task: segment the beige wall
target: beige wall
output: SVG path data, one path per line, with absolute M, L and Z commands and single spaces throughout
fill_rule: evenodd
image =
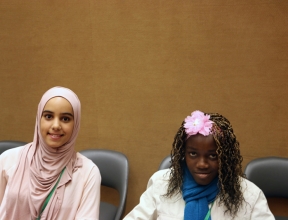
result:
M 288 92 L 287 88 L 288 52 L 288 2 L 284 0 L 245 0 L 241 1 L 229 0 L 138 1 L 98 0 L 40 1 L 0 0 L 0 139 L 14 139 L 28 142 L 32 140 L 37 106 L 42 95 L 48 88 L 58 85 L 69 87 L 77 93 L 82 103 L 82 124 L 76 150 L 92 148 L 102 148 L 120 151 L 128 156 L 130 164 L 129 189 L 127 201 L 126 214 L 137 204 L 151 174 L 156 171 L 162 158 L 169 154 L 174 135 L 184 118 L 192 111 L 196 109 L 208 112 L 220 112 L 230 120 L 240 142 L 245 165 L 252 159 L 271 155 L 288 157 L 287 132 Z M 110 194 L 102 196 L 111 199 Z

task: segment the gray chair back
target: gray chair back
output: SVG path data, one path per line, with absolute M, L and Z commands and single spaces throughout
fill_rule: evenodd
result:
M 274 157 L 267 157 L 255 159 L 248 163 L 246 167 L 244 172 L 248 180 L 249 180 L 258 186 L 262 190 L 266 197 L 277 197 L 288 198 L 288 158 Z M 280 220 L 284 219 L 288 220 L 288 215 L 287 217 L 275 216 L 276 220 Z
M 87 150 L 80 151 L 80 153 L 90 159 L 96 164 L 100 171 L 102 180 L 101 185 L 109 187 L 116 189 L 119 193 L 120 199 L 118 207 L 117 207 L 112 204 L 105 202 L 100 202 L 100 213 L 99 220 L 120 220 L 123 214 L 126 202 L 127 191 L 128 187 L 128 182 L 129 166 L 127 157 L 122 153 L 115 151 L 109 150 L 95 149 L 91 149 Z
M 160 164 L 159 168 L 157 169 L 159 170 L 166 169 L 170 168 L 171 164 L 171 156 L 169 155 L 170 156 L 166 156 L 162 161 Z
M 4 141 L 0 141 L 0 154 L 1 154 L 5 151 L 9 149 L 17 147 L 26 145 L 27 144 L 26 142 L 18 141 L 6 140 L 2 140 Z

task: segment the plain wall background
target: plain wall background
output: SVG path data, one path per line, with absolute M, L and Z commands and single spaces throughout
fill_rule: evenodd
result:
M 273 156 L 288 157 L 287 132 L 288 93 L 287 89 L 288 51 L 288 1 L 284 0 L 182 0 L 152 0 L 139 1 L 127 0 L 122 1 L 114 0 L 80 0 L 41 1 L 0 0 L 0 140 L 10 139 L 30 142 L 33 138 L 37 105 L 43 93 L 49 88 L 59 85 L 72 89 L 80 98 L 82 105 L 82 123 L 76 149 L 102 148 L 120 151 L 127 155 L 130 163 L 129 190 L 127 199 L 126 214 L 137 204 L 150 176 L 157 170 L 162 159 L 169 154 L 175 134 L 184 118 L 194 110 L 198 109 L 207 112 L 219 112 L 229 119 L 240 142 L 241 151 L 244 158 L 243 167 L 251 160 L 258 157 Z M 115 200 L 112 192 L 102 196 L 109 200 Z

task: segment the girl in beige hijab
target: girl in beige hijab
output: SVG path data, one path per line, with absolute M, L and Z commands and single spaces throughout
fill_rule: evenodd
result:
M 69 89 L 61 87 L 54 87 L 47 91 L 43 96 L 38 106 L 33 142 L 21 147 L 12 149 L 5 152 L 0 156 L 0 220 L 17 220 L 21 219 L 28 220 L 65 220 L 79 219 L 99 220 L 100 189 L 101 177 L 97 166 L 88 159 L 75 151 L 74 147 L 80 127 L 81 109 L 81 104 L 76 94 Z

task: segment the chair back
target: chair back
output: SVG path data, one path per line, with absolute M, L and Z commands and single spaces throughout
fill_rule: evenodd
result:
M 247 179 L 251 181 L 255 184 L 262 190 L 266 197 L 275 197 L 284 198 L 288 199 L 288 187 L 287 189 L 288 181 L 288 158 L 272 157 L 268 157 L 262 158 L 255 159 L 248 163 L 246 167 L 244 172 L 246 175 Z M 275 215 L 275 220 L 288 220 L 288 216 L 281 216 Z
M 129 166 L 127 157 L 122 153 L 116 151 L 100 149 L 91 149 L 87 150 L 80 151 L 80 153 L 90 159 L 96 164 L 99 169 L 102 178 L 101 185 L 109 187 L 116 189 L 119 193 L 120 199 L 118 207 L 115 207 L 114 205 L 104 202 L 100 202 L 100 213 L 99 220 L 119 220 L 122 216 L 125 206 L 126 202 L 126 198 L 128 186 L 128 182 Z
M 261 158 L 255 159 L 248 163 L 246 167 L 244 172 L 248 180 L 252 181 L 254 183 L 262 190 L 266 197 L 281 197 L 288 198 L 288 158 L 272 157 L 267 157 L 265 158 Z
M 4 141 L 0 141 L 0 154 L 1 154 L 5 151 L 9 149 L 17 147 L 26 145 L 27 144 L 26 142 L 18 141 L 6 140 L 2 140 Z
M 159 170 L 166 169 L 170 168 L 171 164 L 171 156 L 169 155 L 165 157 L 160 164 L 160 165 L 158 169 Z

